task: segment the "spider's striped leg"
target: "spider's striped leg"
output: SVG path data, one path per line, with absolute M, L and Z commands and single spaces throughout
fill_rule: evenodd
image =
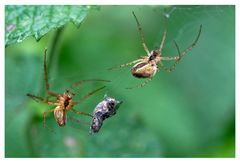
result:
M 141 26 L 134 12 L 132 12 L 133 15 L 136 21 L 138 28 L 141 38 L 141 42 L 144 49 L 147 54 L 149 55 L 150 53 L 145 43 L 144 36 Z
M 120 66 L 113 67 L 108 69 L 109 70 L 114 70 L 119 69 L 124 67 L 129 66 L 136 63 L 141 62 L 146 58 L 140 58 L 142 59 L 138 59 L 128 63 L 120 65 Z
M 197 36 L 193 43 L 182 52 L 181 51 L 180 57 L 182 58 L 184 55 L 195 47 L 198 41 L 201 34 L 202 29 L 202 25 L 200 25 L 199 31 Z
M 163 48 L 165 42 L 167 31 L 165 30 L 163 34 L 162 40 L 160 46 L 159 51 L 161 52 Z
M 161 57 L 161 60 L 177 60 L 181 58 L 182 57 L 181 54 L 179 47 L 174 39 L 174 43 L 176 47 L 178 54 L 178 56 L 170 57 Z
M 167 60 L 167 61 L 171 60 L 175 60 L 179 59 L 179 56 L 175 56 L 173 57 L 161 57 L 161 60 Z
M 184 56 L 182 55 L 181 55 L 179 47 L 176 42 L 174 39 L 174 42 L 177 49 L 179 56 L 176 57 L 176 60 L 174 64 L 169 68 L 168 68 L 167 72 L 171 72 L 176 66 L 182 58 Z
M 176 60 L 174 64 L 169 68 L 165 67 L 161 61 L 159 62 L 161 67 L 167 72 L 171 72 L 176 66 L 179 62 L 182 57 L 180 51 L 180 50 L 175 40 L 174 39 L 174 43 L 177 49 L 179 55 L 174 57 L 161 57 L 161 60 Z
M 176 42 L 174 41 L 176 47 L 178 52 L 179 56 L 173 57 L 163 57 L 160 59 L 165 60 L 176 60 L 174 64 L 169 68 L 165 68 L 162 63 L 163 62 L 160 62 L 160 66 L 164 68 L 165 71 L 170 72 L 172 71 L 183 57 L 186 53 L 193 49 L 196 45 L 201 33 L 202 25 L 200 25 L 199 33 L 198 34 L 194 42 L 187 48 L 182 52 L 180 52 L 179 48 Z

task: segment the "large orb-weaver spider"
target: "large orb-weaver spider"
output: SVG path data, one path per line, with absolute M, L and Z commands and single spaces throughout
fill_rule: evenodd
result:
M 141 56 L 141 58 L 133 61 L 116 67 L 110 68 L 110 70 L 115 69 L 121 68 L 127 66 L 131 66 L 129 65 L 136 64 L 131 68 L 131 72 L 134 77 L 139 78 L 145 78 L 149 79 L 147 80 L 143 83 L 137 86 L 137 87 L 141 87 L 148 83 L 148 82 L 152 80 L 153 76 L 155 76 L 156 72 L 159 71 L 158 64 L 159 62 L 160 67 L 164 69 L 167 72 L 171 72 L 176 66 L 185 54 L 195 47 L 200 36 L 202 28 L 202 25 L 200 25 L 200 28 L 197 36 L 193 43 L 183 51 L 181 53 L 179 47 L 175 40 L 174 43 L 178 52 L 178 56 L 170 57 L 165 57 L 161 56 L 162 54 L 162 50 L 165 42 L 167 31 L 165 30 L 162 37 L 161 43 L 159 49 L 149 51 L 145 43 L 144 36 L 141 26 L 134 12 L 132 12 L 137 24 L 141 39 L 141 43 L 144 49 L 147 54 L 147 56 Z M 162 61 L 163 60 L 175 60 L 175 63 L 169 68 L 165 67 Z M 130 89 L 132 88 L 127 88 Z
M 64 93 L 60 94 L 52 91 L 50 90 L 50 86 L 48 82 L 48 75 L 47 70 L 46 57 L 47 49 L 45 49 L 44 58 L 44 75 L 45 87 L 47 92 L 50 96 L 55 98 L 55 100 L 49 100 L 46 98 L 41 97 L 33 95 L 28 93 L 27 96 L 28 96 L 37 101 L 40 101 L 49 105 L 53 105 L 56 106 L 55 108 L 44 112 L 43 115 L 44 121 L 44 128 L 46 128 L 50 129 L 46 124 L 46 117 L 47 113 L 54 112 L 54 115 L 55 119 L 59 126 L 65 126 L 67 121 L 67 112 L 70 110 L 77 114 L 85 115 L 87 116 L 94 117 L 90 114 L 78 111 L 73 108 L 75 105 L 79 104 L 93 94 L 102 89 L 106 87 L 104 86 L 90 92 L 81 98 L 77 101 L 73 101 L 72 97 L 75 95 L 71 90 L 83 83 L 88 82 L 100 81 L 103 82 L 109 82 L 108 80 L 96 79 L 86 80 L 82 80 L 76 83 L 67 89 L 66 89 Z

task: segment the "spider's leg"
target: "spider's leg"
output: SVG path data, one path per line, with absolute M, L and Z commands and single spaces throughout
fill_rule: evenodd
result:
M 174 43 L 177 49 L 178 55 L 179 56 L 169 57 L 161 57 L 161 60 L 177 60 L 181 58 L 181 53 L 179 47 L 174 39 Z
M 161 67 L 167 72 L 171 72 L 176 66 L 179 62 L 182 57 L 181 56 L 180 50 L 175 40 L 174 39 L 174 43 L 177 49 L 179 56 L 171 57 L 162 57 L 161 60 L 176 60 L 174 64 L 169 68 L 165 67 L 161 61 L 159 62 Z
M 167 72 L 171 72 L 176 66 L 179 62 L 183 56 L 181 55 L 180 50 L 175 40 L 174 41 L 175 45 L 177 49 L 179 56 L 176 57 L 176 60 L 174 64 L 169 68 L 168 68 Z
M 45 86 L 48 94 L 55 97 L 58 97 L 58 94 L 52 91 L 50 91 L 50 86 L 48 80 L 47 64 L 46 62 L 48 62 L 46 60 L 46 54 L 47 56 L 46 52 L 47 54 L 47 49 L 45 49 L 44 54 L 44 74 Z
M 83 83 L 90 82 L 98 82 L 96 81 L 103 82 L 111 82 L 109 80 L 97 79 L 92 79 L 88 80 L 82 80 L 72 85 L 70 88 L 66 89 L 66 92 L 68 92 L 72 89 L 73 89 L 79 85 Z
M 164 66 L 164 65 L 160 59 L 159 63 L 161 68 L 162 68 L 167 72 L 168 72 L 168 68 Z
M 183 57 L 186 53 L 196 46 L 196 44 L 199 38 L 201 33 L 202 25 L 200 25 L 199 33 L 198 34 L 194 42 L 187 48 L 182 52 L 180 52 L 179 48 L 176 42 L 174 41 L 176 47 L 178 52 L 179 56 L 171 57 L 162 57 L 161 60 L 176 60 L 174 64 L 169 68 L 164 67 L 162 63 L 163 62 L 159 62 L 161 67 L 163 67 L 165 71 L 170 72 L 172 71 Z
M 95 93 L 105 88 L 107 86 L 102 86 L 104 87 L 101 87 L 97 89 L 90 92 L 89 92 L 79 100 L 76 102 L 74 102 L 74 105 L 80 104 L 82 102 Z
M 89 126 L 91 124 L 86 122 L 85 122 L 76 118 L 69 116 L 69 119 L 78 123 L 84 123 L 84 124 Z
M 108 69 L 109 70 L 114 70 L 122 68 L 126 66 L 129 66 L 136 63 L 143 61 L 145 58 L 141 58 L 143 59 L 138 59 L 128 63 L 120 65 L 120 66 L 113 67 Z
M 179 59 L 179 56 L 176 56 L 172 57 L 161 57 L 161 60 L 175 60 Z
M 80 124 L 85 126 L 89 127 L 91 124 L 85 121 L 80 120 L 76 118 L 69 116 L 68 119 L 72 121 Z M 73 125 L 72 126 L 70 122 L 69 126 L 70 124 L 70 127 L 77 129 L 82 129 L 78 127 L 77 127 Z
M 144 49 L 147 54 L 149 55 L 150 53 L 145 43 L 144 36 L 141 26 L 134 12 L 131 13 L 133 14 L 137 24 L 138 28 L 141 38 L 141 42 Z
M 41 97 L 33 95 L 28 93 L 27 96 L 28 96 L 34 100 L 38 102 L 40 101 L 47 104 L 51 105 L 55 105 L 57 104 L 53 101 L 50 101 Z
M 146 81 L 136 86 L 132 87 L 127 87 L 126 89 L 140 88 L 144 86 L 152 80 L 152 78 L 147 78 L 149 79 L 145 80 Z
M 188 51 L 192 50 L 192 47 L 193 49 L 196 45 L 201 34 L 202 26 L 201 24 L 200 27 L 200 28 L 197 36 L 193 43 L 182 52 L 181 51 L 180 57 L 183 57 Z
M 83 112 L 78 111 L 72 108 L 71 109 L 74 113 L 88 116 L 93 117 L 91 114 Z
M 163 34 L 162 40 L 160 46 L 159 51 L 161 52 L 163 48 L 165 42 L 167 31 L 165 30 Z
M 52 110 L 45 111 L 43 114 L 44 121 L 43 122 L 44 128 L 47 128 L 49 131 L 54 132 L 54 130 L 46 125 L 46 117 L 47 113 L 54 112 L 55 109 L 50 109 Z
M 80 103 L 86 99 L 90 96 L 92 95 L 98 91 L 106 87 L 104 86 L 102 87 L 101 87 L 97 89 L 90 92 L 81 98 L 79 101 L 75 102 L 74 101 L 74 105 L 76 105 Z M 78 111 L 72 108 L 70 109 L 77 114 L 87 115 L 88 116 L 92 117 L 92 115 L 90 114 Z

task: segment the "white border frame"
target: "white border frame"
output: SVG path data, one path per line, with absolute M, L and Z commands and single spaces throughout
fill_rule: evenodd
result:
M 19 5 L 23 4 L 36 5 L 42 5 L 46 4 L 53 5 L 61 5 L 65 4 L 78 5 L 82 5 L 84 4 L 91 5 L 136 5 L 183 5 L 187 4 L 194 5 L 198 4 L 201 5 L 236 5 L 235 12 L 236 10 L 236 28 L 235 26 L 236 32 L 236 38 L 235 45 L 236 49 L 235 54 L 236 58 L 235 63 L 236 67 L 235 72 L 236 82 L 235 86 L 236 94 L 236 103 L 235 107 L 236 113 L 235 111 L 236 119 L 236 135 L 235 139 L 236 143 L 236 159 L 219 159 L 214 158 L 208 159 L 204 158 L 200 159 L 191 158 L 187 159 L 170 159 L 166 158 L 154 159 L 141 159 L 143 158 L 131 160 L 127 159 L 103 159 L 100 161 L 106 162 L 113 162 L 134 161 L 138 162 L 147 161 L 157 162 L 161 161 L 168 162 L 172 162 L 174 161 L 187 163 L 190 162 L 203 162 L 208 161 L 215 162 L 232 162 L 238 160 L 240 155 L 239 150 L 239 130 L 240 122 L 238 117 L 237 119 L 237 115 L 240 115 L 239 108 L 240 104 L 238 99 L 239 97 L 239 79 L 240 75 L 239 70 L 240 67 L 239 62 L 240 57 L 239 56 L 239 46 L 237 46 L 239 42 L 239 0 L 220 0 L 216 1 L 212 0 L 207 0 L 203 1 L 197 0 L 194 1 L 190 0 L 183 0 L 179 1 L 175 0 L 160 1 L 154 0 L 143 0 L 140 2 L 136 3 L 136 1 L 123 0 L 119 1 L 101 0 L 83 0 L 79 1 L 75 0 L 59 0 L 55 1 L 43 0 L 0 0 L 0 26 L 1 28 L 0 35 L 2 39 L 0 40 L 1 50 L 0 58 L 1 64 L 1 71 L 0 69 L 1 83 L 1 100 L 0 102 L 2 106 L 1 108 L 0 119 L 0 154 L 1 162 L 5 155 L 5 122 L 5 97 L 5 80 L 5 57 L 4 34 L 4 18 L 5 20 L 4 11 L 5 5 Z M 20 160 L 26 162 L 32 162 L 32 159 L 6 159 L 6 158 L 2 161 L 10 161 L 19 162 Z M 78 160 L 81 158 L 71 159 L 72 160 L 71 161 L 79 163 L 81 161 L 99 161 L 95 159 L 84 159 Z M 47 161 L 51 161 L 48 159 L 34 159 L 34 161 L 38 162 Z M 62 158 L 56 161 L 70 161 L 70 160 L 62 159 Z

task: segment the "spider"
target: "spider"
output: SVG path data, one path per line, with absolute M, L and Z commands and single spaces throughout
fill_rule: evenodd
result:
M 55 119 L 59 126 L 65 126 L 67 121 L 67 112 L 70 110 L 77 114 L 85 115 L 87 116 L 94 117 L 90 114 L 86 113 L 75 110 L 73 107 L 86 99 L 93 94 L 102 89 L 106 87 L 104 86 L 90 92 L 84 96 L 82 97 L 77 101 L 73 101 L 72 97 L 76 94 L 70 91 L 82 83 L 89 82 L 97 81 L 106 82 L 110 82 L 107 80 L 96 79 L 88 80 L 82 80 L 74 84 L 63 92 L 62 94 L 57 93 L 50 90 L 50 86 L 48 82 L 48 75 L 47 70 L 46 57 L 47 49 L 45 49 L 44 56 L 44 75 L 45 87 L 47 92 L 50 96 L 55 98 L 55 100 L 48 100 L 48 99 L 33 95 L 28 93 L 27 96 L 37 101 L 37 102 L 40 101 L 49 105 L 53 105 L 56 106 L 55 108 L 44 112 L 43 114 L 44 122 L 43 120 L 44 125 L 44 129 L 45 128 L 51 129 L 46 125 L 46 117 L 47 113 L 49 113 L 53 112 L 54 114 Z
M 177 41 L 174 41 L 178 54 L 178 56 L 170 57 L 163 57 L 162 55 L 162 51 L 166 37 L 167 31 L 165 30 L 162 37 L 161 43 L 159 49 L 149 51 L 145 43 L 144 39 L 144 35 L 140 24 L 134 12 L 132 12 L 133 15 L 136 21 L 139 33 L 140 33 L 141 43 L 144 49 L 147 54 L 147 56 L 141 56 L 141 58 L 133 61 L 116 67 L 110 68 L 110 70 L 121 68 L 127 66 L 131 66 L 129 65 L 135 64 L 131 69 L 131 73 L 134 77 L 139 78 L 147 78 L 147 80 L 143 83 L 137 86 L 138 87 L 142 87 L 150 81 L 151 81 L 154 75 L 159 71 L 158 64 L 159 62 L 160 67 L 164 69 L 167 72 L 171 72 L 176 66 L 185 54 L 194 48 L 196 45 L 201 33 L 202 25 L 200 25 L 200 28 L 197 36 L 193 43 L 183 51 L 181 53 L 176 42 Z M 162 62 L 162 60 L 175 60 L 174 64 L 169 68 L 165 67 Z M 132 88 L 127 88 L 130 89 Z

